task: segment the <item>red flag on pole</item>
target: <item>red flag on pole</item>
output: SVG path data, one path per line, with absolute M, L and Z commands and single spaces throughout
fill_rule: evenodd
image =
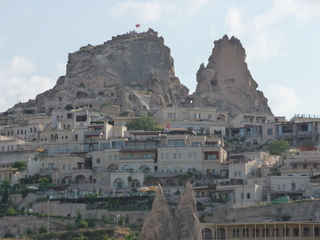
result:
M 139 26 L 140 28 L 140 24 L 136 24 L 137 29 Z

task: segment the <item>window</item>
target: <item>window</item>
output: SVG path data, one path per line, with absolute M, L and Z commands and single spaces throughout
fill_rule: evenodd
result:
M 17 130 L 17 134 L 19 134 L 19 130 Z
M 96 163 L 101 163 L 101 159 L 99 157 L 97 160 L 96 158 Z
M 192 158 L 192 153 L 189 153 L 188 156 L 190 158 Z
M 273 135 L 273 129 L 268 129 L 267 132 L 268 135 Z
M 313 163 L 313 168 L 316 168 L 317 170 L 318 164 L 317 163 Z
M 280 191 L 280 185 L 277 185 L 277 191 Z
M 201 147 L 201 142 L 194 142 L 193 141 L 192 146 L 197 147 Z
M 109 161 L 112 161 L 112 155 L 109 155 Z
M 169 159 L 169 154 L 166 154 L 166 159 Z
M 237 177 L 237 172 L 234 172 L 234 176 Z
M 282 189 L 285 190 L 286 190 L 286 186 L 287 185 L 283 184 Z
M 306 169 L 307 169 L 307 164 L 303 164 L 303 168 Z
M 30 128 L 30 133 L 32 133 L 32 128 Z
M 68 170 L 72 170 L 72 165 L 70 163 L 68 166 Z
M 182 155 L 183 154 L 179 153 L 179 159 L 182 159 Z
M 67 170 L 67 169 L 66 165 L 63 165 L 63 170 Z
M 164 154 L 161 154 L 161 159 L 164 159 Z
M 243 176 L 242 175 L 242 172 L 240 170 L 239 172 L 239 177 Z
M 206 159 L 209 160 L 216 160 L 217 158 L 217 156 L 213 154 L 209 154 L 211 155 L 206 155 Z
M 247 193 L 247 199 L 250 199 L 250 193 Z
M 114 160 L 118 160 L 118 156 L 116 155 L 114 155 Z
M 49 171 L 50 170 L 54 169 L 54 163 L 49 163 L 48 166 Z
M 197 153 L 195 153 L 193 155 L 195 159 L 197 157 Z
M 297 164 L 292 164 L 292 168 L 295 169 L 297 169 Z
M 212 119 L 212 115 L 210 113 L 208 116 L 208 119 Z
M 177 154 L 173 154 L 173 158 L 176 159 L 177 159 Z
M 168 143 L 169 146 L 184 146 L 184 140 L 169 140 Z
M 125 159 L 134 159 L 134 155 L 125 155 Z M 110 158 L 109 157 L 109 159 L 110 159 Z
M 143 154 L 142 157 L 142 159 L 152 159 L 152 155 L 150 154 Z

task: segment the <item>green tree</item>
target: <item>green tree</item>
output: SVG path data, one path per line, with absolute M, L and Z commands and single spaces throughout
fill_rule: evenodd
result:
M 126 126 L 128 130 L 140 130 L 149 131 L 153 131 L 158 129 L 158 123 L 154 117 L 150 116 L 148 116 L 144 115 L 139 118 L 141 119 L 135 119 L 128 123 Z
M 21 194 L 23 199 L 25 199 L 30 192 L 31 192 L 29 188 L 28 190 L 28 188 L 24 186 L 21 190 Z
M 7 204 L 8 202 L 8 201 L 10 194 L 11 186 L 11 182 L 9 178 L 8 177 L 4 177 L 6 178 L 2 181 L 0 181 L 0 190 L 1 200 L 1 204 L 0 208 L 1 207 Z
M 69 222 L 68 222 L 66 226 L 66 230 L 72 230 L 73 228 L 72 224 Z
M 15 171 L 19 172 L 22 172 L 26 170 L 26 162 L 20 161 L 16 161 L 12 166 L 12 167 L 18 169 Z
M 272 142 L 267 145 L 267 149 L 271 155 L 276 155 L 280 156 L 281 155 L 285 152 L 290 148 L 290 144 L 287 141 L 283 140 L 277 140 Z

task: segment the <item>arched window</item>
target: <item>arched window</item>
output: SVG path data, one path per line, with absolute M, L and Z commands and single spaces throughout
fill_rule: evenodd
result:
M 239 229 L 234 229 L 233 232 L 233 237 L 239 237 Z
M 224 228 L 218 228 L 216 231 L 216 239 L 225 239 L 226 237 L 226 233 Z M 207 238 L 210 239 L 212 238 Z
M 290 232 L 288 228 L 284 228 L 283 231 L 283 236 L 286 237 L 284 236 L 289 236 L 290 234 L 289 235 Z
M 269 229 L 268 228 L 264 228 L 263 231 L 263 237 L 269 237 Z
M 275 237 L 279 237 L 280 236 L 279 231 L 279 229 L 278 228 L 274 228 L 273 231 L 273 236 Z
M 244 230 L 243 228 L 243 235 L 241 236 L 245 237 L 249 237 L 249 231 L 246 227 Z
M 202 231 L 203 240 L 204 239 L 212 239 L 212 233 L 211 229 L 207 228 L 204 228 Z
M 314 228 L 314 236 L 320 236 L 320 228 L 319 227 L 315 227 L 317 228 Z
M 255 228 L 256 229 L 253 229 L 252 237 L 259 237 L 259 229 Z
M 303 236 L 310 236 L 310 229 L 307 227 L 306 226 L 303 230 Z
M 299 228 L 294 228 L 293 231 L 293 236 L 298 237 L 299 235 Z

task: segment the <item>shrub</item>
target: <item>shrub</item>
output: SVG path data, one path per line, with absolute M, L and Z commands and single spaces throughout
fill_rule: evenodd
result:
M 66 230 L 73 230 L 74 228 L 70 222 L 68 222 L 66 226 Z
M 94 227 L 95 225 L 95 219 L 90 217 L 91 218 L 86 218 L 85 221 L 89 224 L 86 226 L 90 227 Z
M 39 229 L 38 231 L 40 234 L 48 232 L 47 231 L 47 230 L 46 226 L 42 225 Z
M 15 236 L 9 231 L 11 230 L 9 230 L 5 233 L 4 238 L 14 238 Z
M 111 220 L 104 214 L 103 216 L 102 214 L 101 220 L 103 223 L 107 224 L 111 224 L 115 223 Z
M 33 234 L 33 230 L 29 227 L 27 229 L 27 234 L 29 235 Z
M 88 223 L 83 219 L 81 219 L 81 220 L 77 222 L 77 228 L 84 228 L 88 227 Z

